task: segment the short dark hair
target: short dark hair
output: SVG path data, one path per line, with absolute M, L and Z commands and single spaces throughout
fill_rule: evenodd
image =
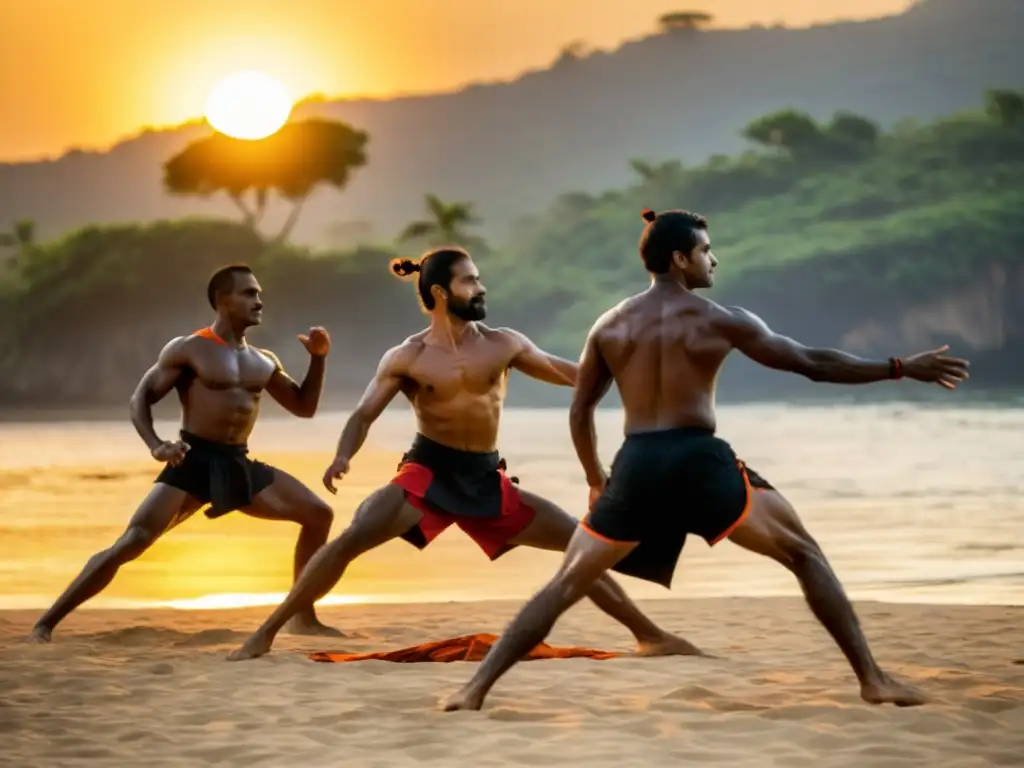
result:
M 672 265 L 672 252 L 679 251 L 689 255 L 697 244 L 696 231 L 708 229 L 708 223 L 706 218 L 698 214 L 684 210 L 673 210 L 657 213 L 650 209 L 644 209 L 641 216 L 647 223 L 639 241 L 639 249 L 642 261 L 649 272 L 656 274 L 666 274 Z
M 390 263 L 390 268 L 395 275 L 404 278 L 416 273 L 419 275 L 417 285 L 420 301 L 425 310 L 430 311 L 434 309 L 436 303 L 430 289 L 436 285 L 448 291 L 450 287 L 452 275 L 451 270 L 458 261 L 471 258 L 470 254 L 461 247 L 449 246 L 429 251 L 416 261 L 409 259 L 393 259 Z
M 207 295 L 210 306 L 216 310 L 216 296 L 221 293 L 231 293 L 234 289 L 235 275 L 244 273 L 252 274 L 252 269 L 246 264 L 232 264 L 221 267 L 212 274 L 208 283 Z

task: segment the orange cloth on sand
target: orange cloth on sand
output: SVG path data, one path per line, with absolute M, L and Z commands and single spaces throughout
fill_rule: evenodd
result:
M 392 651 L 357 654 L 338 652 L 319 652 L 310 654 L 309 659 L 318 662 L 333 662 L 337 663 L 370 660 L 380 660 L 400 663 L 474 661 L 481 661 L 496 641 L 498 636 L 490 634 L 474 634 L 430 642 Z M 521 660 L 529 660 L 568 658 L 588 658 L 598 660 L 605 660 L 617 657 L 619 653 L 575 647 L 553 647 L 542 642 Z

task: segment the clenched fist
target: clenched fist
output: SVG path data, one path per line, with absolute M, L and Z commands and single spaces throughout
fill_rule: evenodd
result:
M 297 337 L 312 357 L 323 357 L 327 356 L 330 350 L 330 338 L 326 330 L 322 327 L 317 326 L 310 328 L 307 335 L 300 335 Z
M 188 444 L 180 440 L 176 441 L 165 441 L 155 448 L 151 453 L 154 459 L 158 461 L 163 462 L 172 467 L 176 467 L 180 465 L 184 459 L 186 454 L 190 448 Z

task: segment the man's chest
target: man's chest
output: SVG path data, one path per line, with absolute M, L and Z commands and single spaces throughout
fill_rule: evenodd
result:
M 464 350 L 427 347 L 410 368 L 409 377 L 421 393 L 434 394 L 443 398 L 463 392 L 483 395 L 505 386 L 511 361 L 510 353 L 506 345 L 495 343 L 476 345 L 472 348 Z
M 239 350 L 227 348 L 216 348 L 202 351 L 193 355 L 190 364 L 196 378 L 208 389 L 244 389 L 255 392 L 263 390 L 275 369 L 274 363 L 252 347 Z

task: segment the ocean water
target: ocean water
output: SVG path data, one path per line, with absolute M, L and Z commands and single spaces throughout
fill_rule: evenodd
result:
M 932 404 L 808 405 L 764 404 L 720 407 L 718 432 L 753 467 L 790 498 L 853 598 L 864 600 L 1024 604 L 1024 408 L 1000 406 L 950 407 Z M 45 608 L 92 554 L 113 542 L 159 471 L 126 421 L 52 421 L 0 424 L 0 608 Z M 233 516 L 215 522 L 198 515 L 163 539 L 138 562 L 125 567 L 107 592 L 88 605 L 98 607 L 161 605 L 196 608 L 275 603 L 290 584 L 294 527 Z M 357 560 L 326 602 L 413 602 L 495 598 L 524 599 L 555 571 L 558 554 L 517 550 L 492 564 L 454 527 L 423 553 L 395 541 Z M 252 440 L 253 453 L 296 475 L 336 508 L 335 535 L 345 526 L 360 498 L 387 480 L 416 429 L 409 409 L 393 408 L 379 420 L 337 498 L 328 495 L 319 483 L 347 414 L 334 412 L 306 421 L 273 415 L 260 422 Z M 509 409 L 502 424 L 501 450 L 524 487 L 551 498 L 577 517 L 584 513 L 586 488 L 570 442 L 565 410 Z M 698 538 L 687 542 L 672 592 L 624 577 L 628 592 L 642 598 L 799 595 L 794 579 L 780 567 L 726 542 L 710 549 Z M 609 463 L 621 440 L 621 412 L 605 410 L 598 415 L 599 450 Z M 173 435 L 173 423 L 160 423 L 164 435 Z

